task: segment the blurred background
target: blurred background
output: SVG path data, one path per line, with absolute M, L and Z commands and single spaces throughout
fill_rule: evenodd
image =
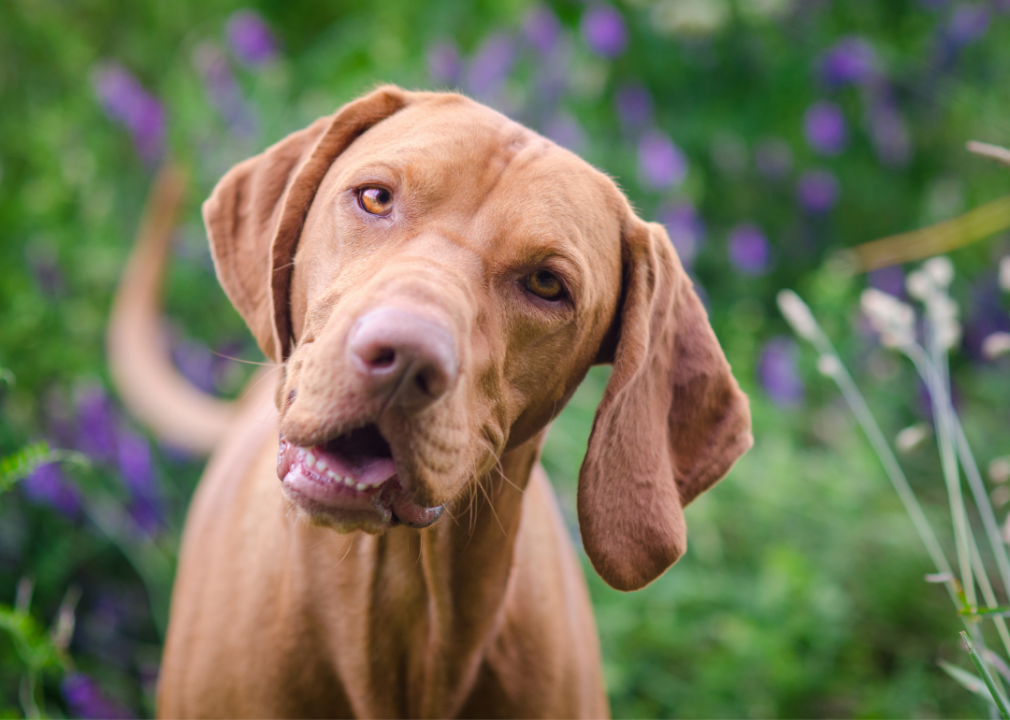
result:
M 985 705 L 939 669 L 938 660 L 971 667 L 956 637 L 961 625 L 942 586 L 923 581 L 932 567 L 892 487 L 833 384 L 815 371 L 816 355 L 797 342 L 774 304 L 777 291 L 790 287 L 804 297 L 837 345 L 888 438 L 932 422 L 927 394 L 908 365 L 881 345 L 859 310 L 859 294 L 867 285 L 904 297 L 902 265 L 854 275 L 833 259 L 841 249 L 954 217 L 1009 192 L 1010 169 L 965 152 L 965 140 L 1010 144 L 1010 3 L 1006 0 L 629 0 L 609 3 L 572 0 L 386 0 L 380 3 L 187 0 L 168 2 L 13 0 L 0 4 L 0 353 L 0 486 L 0 716 L 132 717 L 151 714 L 178 535 L 203 462 L 157 442 L 124 411 L 110 385 L 103 347 L 105 320 L 155 172 L 169 156 L 186 166 L 190 179 L 166 292 L 166 329 L 178 367 L 200 388 L 233 398 L 261 355 L 215 280 L 198 206 L 227 168 L 383 81 L 414 88 L 458 88 L 572 149 L 617 179 L 644 217 L 662 222 L 700 289 L 735 375 L 751 397 L 756 445 L 728 477 L 689 508 L 690 551 L 668 574 L 644 591 L 625 595 L 607 588 L 585 563 L 597 615 L 613 712 L 620 717 L 964 717 L 985 714 Z M 996 267 L 1010 247 L 1004 232 L 950 253 L 964 333 L 951 360 L 955 403 L 982 466 L 997 460 L 987 482 L 1001 522 L 1010 496 L 997 459 L 1010 453 L 1010 360 L 983 356 L 982 339 L 1010 326 L 1010 296 L 1000 293 Z M 575 479 L 607 370 L 595 369 L 551 431 L 544 458 L 576 536 Z M 943 527 L 946 497 L 934 444 L 908 442 L 900 459 L 928 514 Z M 32 462 L 43 440 L 64 463 Z

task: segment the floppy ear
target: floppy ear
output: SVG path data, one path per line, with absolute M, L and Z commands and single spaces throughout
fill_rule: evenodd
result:
M 578 514 L 584 547 L 597 572 L 609 585 L 624 591 L 642 588 L 660 575 L 686 550 L 686 526 L 682 508 L 721 478 L 751 445 L 749 401 L 739 388 L 710 325 L 706 313 L 662 226 L 630 216 L 623 231 L 624 287 L 612 372 L 596 415 L 578 485 Z
M 392 86 L 384 86 L 344 106 L 333 115 L 319 119 L 307 128 L 291 134 L 259 155 L 236 165 L 221 179 L 202 209 L 219 280 L 229 298 L 249 327 L 265 355 L 275 362 L 281 362 L 289 355 L 291 336 L 289 304 L 289 290 L 293 255 L 309 208 L 326 173 L 336 157 L 369 128 L 405 107 L 411 101 L 411 94 Z

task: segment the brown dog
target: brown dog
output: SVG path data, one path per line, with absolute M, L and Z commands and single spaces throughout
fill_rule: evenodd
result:
M 639 221 L 612 181 L 569 152 L 484 106 L 454 94 L 418 93 L 383 86 L 229 171 L 203 208 L 219 278 L 267 356 L 281 365 L 280 381 L 261 380 L 244 398 L 201 483 L 188 517 L 159 689 L 159 713 L 164 716 L 419 717 L 582 717 L 608 714 L 594 621 L 579 564 L 538 457 L 546 430 L 594 363 L 613 363 L 579 479 L 578 513 L 585 550 L 601 577 L 620 590 L 640 589 L 665 571 L 686 549 L 683 507 L 723 476 L 751 443 L 749 409 L 662 226 Z M 139 351 L 121 328 L 111 347 L 118 367 Z M 126 398 L 145 393 L 135 380 Z

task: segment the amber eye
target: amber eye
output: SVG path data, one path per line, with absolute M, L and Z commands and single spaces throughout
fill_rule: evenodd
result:
M 360 206 L 367 212 L 374 215 L 384 217 L 389 215 L 392 210 L 392 194 L 388 189 L 380 187 L 368 187 L 359 190 L 358 197 Z
M 563 293 L 564 288 L 559 278 L 552 272 L 545 270 L 539 270 L 525 277 L 524 282 L 527 289 L 534 294 L 546 300 L 555 300 L 560 298 Z

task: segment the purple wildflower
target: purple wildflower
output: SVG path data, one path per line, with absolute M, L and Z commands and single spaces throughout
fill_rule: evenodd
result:
M 907 165 L 912 158 L 913 148 L 907 124 L 890 97 L 885 97 L 873 99 L 868 115 L 869 134 L 878 158 L 883 164 L 894 167 Z
M 957 47 L 961 47 L 981 38 L 986 32 L 989 22 L 989 11 L 987 7 L 981 4 L 974 4 L 961 2 L 955 7 L 952 13 L 947 33 L 948 39 Z
M 863 38 L 856 36 L 848 36 L 839 41 L 823 55 L 820 65 L 820 75 L 824 82 L 830 86 L 837 86 L 845 84 L 862 84 L 870 81 L 875 77 L 877 68 L 877 58 L 872 46 Z
M 119 435 L 118 452 L 118 467 L 125 483 L 132 493 L 149 495 L 153 493 L 155 489 L 154 475 L 149 443 L 143 436 L 129 431 L 124 431 Z
M 806 112 L 804 118 L 804 131 L 808 144 L 818 153 L 824 155 L 836 155 L 843 150 L 847 142 L 847 126 L 840 108 L 834 103 L 823 101 L 811 105 Z
M 57 463 L 49 463 L 39 467 L 23 481 L 22 485 L 25 496 L 30 500 L 37 503 L 48 505 L 64 515 L 70 517 L 74 517 L 79 513 L 81 500 L 80 493 L 75 485 L 66 479 Z
M 664 133 L 654 129 L 645 132 L 639 142 L 638 151 L 639 176 L 644 187 L 655 190 L 662 190 L 682 183 L 688 173 L 688 163 L 682 152 Z
M 165 137 L 165 112 L 160 102 L 142 86 L 130 72 L 117 63 L 108 63 L 99 66 L 94 72 L 93 81 L 96 95 L 109 117 L 125 126 L 130 134 L 136 150 L 146 162 L 152 163 L 158 160 L 163 153 Z
M 429 76 L 436 85 L 445 86 L 454 86 L 459 83 L 462 73 L 462 67 L 456 45 L 446 41 L 442 41 L 432 45 L 429 49 L 427 55 L 427 65 Z
M 577 153 L 583 149 L 586 143 L 585 132 L 576 118 L 565 112 L 561 112 L 546 120 L 543 130 L 544 135 L 559 145 Z
M 81 718 L 113 719 L 128 718 L 133 716 L 129 710 L 113 702 L 106 697 L 94 679 L 80 672 L 74 672 L 64 677 L 61 685 L 62 693 L 71 716 Z
M 513 41 L 505 34 L 499 33 L 491 36 L 484 42 L 471 62 L 466 81 L 468 90 L 479 99 L 493 99 L 499 92 L 515 60 L 515 49 Z
M 34 240 L 26 246 L 26 257 L 30 269 L 37 285 L 42 294 L 50 298 L 60 297 L 64 292 L 66 286 L 59 265 L 56 247 L 44 241 Z
M 804 400 L 805 387 L 797 372 L 798 345 L 793 339 L 785 336 L 778 336 L 769 340 L 762 350 L 758 364 L 757 373 L 761 385 L 775 404 L 781 407 L 795 406 Z
M 729 255 L 731 262 L 738 271 L 746 275 L 760 275 L 765 273 L 769 267 L 771 256 L 770 244 L 764 234 L 755 224 L 746 223 L 737 226 L 730 231 L 728 242 Z
M 232 51 L 241 62 L 248 65 L 256 66 L 266 64 L 275 58 L 277 54 L 277 46 L 271 30 L 258 13 L 247 9 L 234 12 L 229 19 L 226 28 L 226 36 Z
M 523 32 L 527 41 L 536 48 L 544 56 L 549 56 L 554 48 L 560 34 L 560 24 L 555 14 L 548 8 L 542 5 L 538 5 L 526 14 L 523 24 Z
M 688 203 L 681 203 L 663 208 L 658 213 L 657 221 L 664 225 L 672 243 L 682 263 L 687 267 L 691 267 L 705 237 L 705 225 L 693 206 Z
M 839 182 L 834 174 L 828 170 L 810 170 L 805 172 L 800 176 L 797 187 L 797 196 L 802 207 L 811 213 L 824 213 L 832 209 L 838 201 L 840 190 Z
M 101 387 L 93 386 L 82 391 L 78 400 L 78 435 L 77 442 L 78 448 L 99 462 L 113 462 L 117 455 L 116 433 L 117 429 L 117 419 L 111 402 Z
M 780 138 L 768 138 L 759 142 L 754 153 L 754 162 L 759 173 L 766 178 L 772 180 L 780 180 L 789 175 L 793 166 L 793 152 L 788 142 Z
M 215 357 L 208 347 L 199 342 L 190 340 L 180 340 L 173 348 L 172 354 L 176 365 L 184 376 L 203 391 L 213 393 L 215 388 L 214 375 Z
M 586 11 L 582 18 L 581 25 L 582 35 L 591 51 L 599 55 L 610 58 L 619 57 L 623 52 L 627 43 L 627 30 L 622 16 L 618 11 L 608 6 L 596 6 Z
M 619 88 L 615 95 L 615 105 L 622 125 L 629 129 L 637 129 L 649 124 L 653 116 L 653 101 L 650 91 L 639 83 L 629 83 Z
M 904 296 L 905 276 L 903 269 L 899 264 L 890 266 L 871 271 L 867 275 L 867 282 L 868 286 L 879 290 L 895 297 L 900 298 Z
M 203 79 L 205 92 L 208 98 L 236 134 L 248 136 L 256 133 L 256 123 L 251 111 L 244 99 L 225 55 L 219 48 L 211 43 L 204 43 L 197 48 L 194 54 L 194 62 Z

